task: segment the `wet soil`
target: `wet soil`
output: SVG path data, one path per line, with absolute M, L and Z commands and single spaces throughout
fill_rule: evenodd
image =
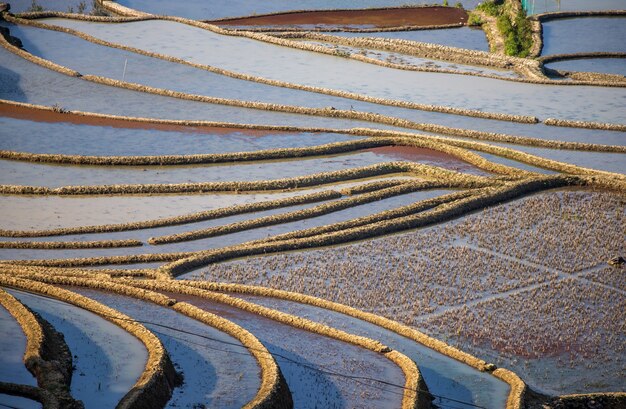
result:
M 31 107 L 19 106 L 0 102 L 0 116 L 34 121 L 38 122 L 57 123 L 61 122 L 80 125 L 105 126 L 116 128 L 152 130 L 209 134 L 217 134 L 221 135 L 226 134 L 235 133 L 252 136 L 260 136 L 280 134 L 281 133 L 287 133 L 283 131 L 271 131 L 251 129 L 208 126 L 190 126 L 173 124 L 155 123 L 122 119 L 101 117 L 88 115 L 82 115 L 70 112 L 59 112 Z
M 288 26 L 297 25 L 346 25 L 371 26 L 382 28 L 405 26 L 425 26 L 453 24 L 467 21 L 467 13 L 464 9 L 449 7 L 418 7 L 414 8 L 400 8 L 353 10 L 325 11 L 310 11 L 296 12 L 232 19 L 211 21 L 222 26 L 277 26 L 284 25 Z

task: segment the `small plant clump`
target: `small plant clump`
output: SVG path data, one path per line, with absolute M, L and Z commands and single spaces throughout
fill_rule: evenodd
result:
M 27 11 L 30 12 L 40 12 L 44 10 L 43 6 L 40 5 L 37 1 L 38 0 L 32 0 L 31 3 L 31 4 Z

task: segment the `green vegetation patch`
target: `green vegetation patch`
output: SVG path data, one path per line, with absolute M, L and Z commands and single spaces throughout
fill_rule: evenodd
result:
M 533 44 L 532 35 L 532 30 L 530 22 L 527 18 L 526 12 L 521 8 L 516 12 L 510 10 L 510 6 L 501 0 L 493 0 L 480 4 L 475 8 L 486 14 L 497 18 L 497 27 L 504 40 L 504 50 L 506 55 L 521 57 L 527 57 Z M 478 25 L 483 24 L 479 15 L 472 14 L 468 22 L 469 25 Z

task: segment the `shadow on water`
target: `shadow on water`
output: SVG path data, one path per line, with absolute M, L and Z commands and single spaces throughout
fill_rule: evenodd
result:
M 41 56 L 45 59 L 45 54 L 43 54 L 43 50 L 30 40 L 28 36 L 28 32 L 23 30 L 22 26 L 17 25 L 4 21 L 0 21 L 0 31 L 8 30 L 4 35 L 7 40 L 16 46 L 34 55 Z
M 343 398 L 340 390 L 335 381 L 328 376 L 320 372 L 307 368 L 308 367 L 319 367 L 313 362 L 309 361 L 304 357 L 292 351 L 284 349 L 272 343 L 262 340 L 263 343 L 273 355 L 278 354 L 289 359 L 274 356 L 286 381 L 293 398 L 294 407 L 301 408 L 320 408 L 337 409 L 346 407 L 346 403 Z M 299 365 L 289 360 L 293 360 L 303 365 Z
M 175 339 L 168 334 L 164 333 L 162 328 L 153 326 L 147 324 L 146 326 L 155 333 L 164 345 L 170 356 L 177 372 L 183 376 L 183 383 L 174 390 L 171 398 L 166 407 L 194 407 L 194 405 L 206 404 L 210 407 L 216 406 L 211 397 L 216 388 L 217 382 L 217 373 L 215 367 L 202 354 L 188 346 L 184 340 Z
M 26 100 L 26 95 L 20 87 L 20 83 L 21 75 L 18 73 L 6 67 L 0 58 L 0 98 L 18 100 Z M 0 23 L 0 34 L 5 36 L 4 29 L 8 30 L 10 33 L 10 30 L 5 23 Z

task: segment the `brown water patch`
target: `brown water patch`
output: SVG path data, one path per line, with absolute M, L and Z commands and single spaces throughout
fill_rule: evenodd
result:
M 97 116 L 89 115 L 83 115 L 70 112 L 59 112 L 33 107 L 21 106 L 0 102 L 0 116 L 8 117 L 18 119 L 50 123 L 69 123 L 78 125 L 99 126 L 104 126 L 116 128 L 131 129 L 156 130 L 161 131 L 195 133 L 224 135 L 234 133 L 243 134 L 251 136 L 264 136 L 272 134 L 278 134 L 289 133 L 286 131 L 281 131 L 209 126 L 196 126 L 148 122 Z
M 225 26 L 266 26 L 289 25 L 314 25 L 318 24 L 331 25 L 345 25 L 372 26 L 381 28 L 405 26 L 427 26 L 453 24 L 467 21 L 467 13 L 464 9 L 449 7 L 417 7 L 415 8 L 399 8 L 356 10 L 318 11 L 308 11 L 287 13 L 222 20 L 210 21 L 215 24 Z

